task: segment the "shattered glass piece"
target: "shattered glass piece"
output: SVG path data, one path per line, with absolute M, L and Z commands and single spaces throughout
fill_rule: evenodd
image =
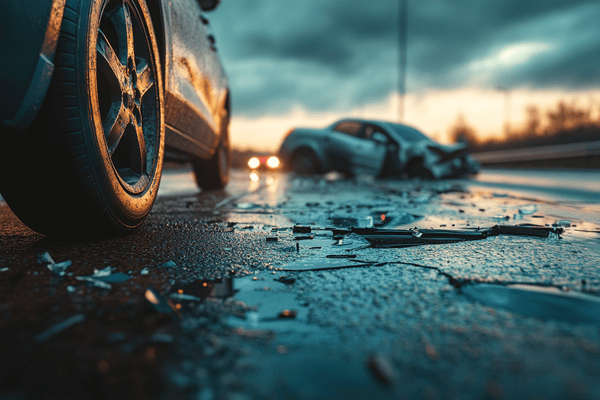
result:
M 140 273 L 141 275 L 145 275 L 149 274 L 150 270 L 147 268 L 145 268 L 141 270 Z
M 48 252 L 45 252 L 41 254 L 38 254 L 37 259 L 37 263 L 40 264 L 46 264 L 44 263 L 54 264 L 54 262 L 52 258 Z
M 170 260 L 159 266 L 161 268 L 172 268 L 177 266 L 176 263 L 171 260 Z
M 203 300 L 199 297 L 193 295 L 182 293 L 171 293 L 169 297 L 176 300 L 183 301 L 195 301 L 199 302 Z
M 65 275 L 66 271 L 67 268 L 72 265 L 72 262 L 69 260 L 56 264 L 51 263 L 47 265 L 47 267 L 50 271 L 56 275 L 63 276 Z
M 92 276 L 90 277 L 95 278 L 99 278 L 106 277 L 112 274 L 113 271 L 117 269 L 109 266 L 106 267 L 100 270 L 96 269 L 94 269 L 94 272 Z
M 281 266 L 277 267 L 277 270 L 288 271 L 310 271 L 345 268 L 367 267 L 375 264 L 374 262 L 355 260 L 357 259 L 342 259 L 318 257 L 310 257 L 305 259 L 297 261 Z
M 373 228 L 374 226 L 374 220 L 372 216 L 366 216 L 364 220 L 364 227 L 367 228 Z
M 173 304 L 170 300 L 165 299 L 159 292 L 152 288 L 147 288 L 144 295 L 146 299 L 153 307 L 156 312 L 160 314 L 173 314 L 176 310 Z
M 0 268 L 0 272 L 4 272 L 9 271 L 9 268 L 7 267 L 2 267 L 4 268 Z
M 518 211 L 519 211 L 519 214 L 526 215 L 531 215 L 535 213 L 538 209 L 538 206 L 534 204 L 530 204 L 530 205 L 521 206 Z
M 547 320 L 548 319 L 564 321 L 571 323 L 600 325 L 600 298 L 582 293 L 560 291 L 556 288 L 522 284 L 505 286 L 493 284 L 473 284 L 461 286 L 461 292 L 470 297 L 485 304 L 506 309 L 523 315 Z
M 67 329 L 72 326 L 85 320 L 86 318 L 84 314 L 77 314 L 61 322 L 54 325 L 45 331 L 39 334 L 34 337 L 34 341 L 39 344 L 44 342 L 53 336 Z
M 66 289 L 68 291 L 66 292 L 73 293 L 76 291 L 76 288 L 73 286 L 69 285 L 69 287 L 68 285 Z
M 354 233 L 352 233 L 344 236 L 341 241 L 329 247 L 333 250 L 338 254 L 343 251 L 351 251 L 366 248 L 370 246 L 369 241 L 358 235 Z
M 91 278 L 93 277 L 81 276 L 77 276 L 76 279 L 80 281 L 84 281 L 92 284 L 93 286 L 104 289 L 110 289 L 113 287 L 108 283 L 102 281 L 102 280 Z
M 423 233 L 415 230 L 413 231 L 412 232 L 412 236 L 417 237 L 415 238 L 419 238 L 422 237 Z

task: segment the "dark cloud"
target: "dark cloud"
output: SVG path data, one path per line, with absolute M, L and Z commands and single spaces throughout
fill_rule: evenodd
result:
M 398 77 L 398 1 L 367 2 L 363 0 L 327 1 L 319 0 L 224 0 L 216 11 L 210 16 L 225 67 L 229 73 L 236 112 L 247 115 L 267 113 L 283 113 L 298 105 L 310 109 L 340 111 L 383 99 L 396 90 Z M 600 4 L 594 0 L 546 0 L 542 1 L 504 0 L 408 0 L 409 13 L 408 28 L 409 91 L 453 88 L 476 84 L 485 87 L 510 84 L 535 88 L 555 87 L 577 89 L 600 86 L 599 72 L 600 46 Z M 514 65 L 508 63 L 485 69 L 472 68 L 481 60 L 492 60 L 508 46 L 521 43 L 539 43 L 547 50 Z

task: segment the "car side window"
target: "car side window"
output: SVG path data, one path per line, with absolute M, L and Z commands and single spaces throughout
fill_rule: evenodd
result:
M 333 128 L 333 130 L 347 134 L 353 136 L 360 136 L 361 131 L 362 129 L 362 125 L 360 122 L 352 121 L 343 121 L 339 123 Z
M 382 129 L 377 126 L 373 125 L 366 125 L 363 134 L 364 138 L 377 142 L 382 143 L 387 143 L 390 141 L 387 135 L 383 131 Z

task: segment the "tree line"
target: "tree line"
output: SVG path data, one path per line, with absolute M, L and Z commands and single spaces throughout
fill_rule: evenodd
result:
M 504 136 L 483 140 L 462 114 L 458 116 L 456 122 L 450 129 L 450 138 L 455 142 L 465 142 L 472 151 L 481 151 L 511 149 L 536 146 L 600 140 L 600 113 L 594 119 L 592 107 L 583 108 L 575 104 L 570 104 L 560 100 L 556 106 L 544 112 L 540 111 L 539 106 L 531 105 L 525 108 L 526 118 L 524 124 L 519 127 L 512 128 L 506 124 L 504 128 Z

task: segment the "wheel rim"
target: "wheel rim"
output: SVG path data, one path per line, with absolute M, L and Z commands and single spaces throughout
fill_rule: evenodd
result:
M 143 15 L 135 5 L 128 1 L 116 0 L 107 2 L 102 12 L 96 47 L 98 102 L 104 141 L 114 170 L 123 188 L 128 192 L 134 194 L 143 192 L 149 185 L 156 166 L 159 137 L 159 101 L 156 82 L 157 78 L 156 64 Z

